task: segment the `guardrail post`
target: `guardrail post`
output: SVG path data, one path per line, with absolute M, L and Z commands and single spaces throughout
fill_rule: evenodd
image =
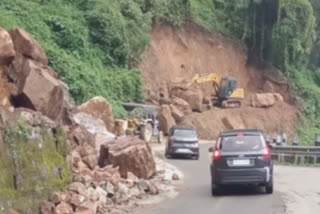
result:
M 313 162 L 313 164 L 316 164 L 317 162 L 317 156 L 312 156 Z
M 294 164 L 296 165 L 300 165 L 298 164 L 304 163 L 305 158 L 304 155 L 301 155 L 295 154 L 294 159 Z

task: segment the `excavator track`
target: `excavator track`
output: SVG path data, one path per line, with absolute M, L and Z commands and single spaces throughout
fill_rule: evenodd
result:
M 230 98 L 228 100 L 220 101 L 217 97 L 213 97 L 212 100 L 212 105 L 215 106 L 216 106 L 224 108 L 240 108 L 242 105 L 242 99 L 238 99 Z

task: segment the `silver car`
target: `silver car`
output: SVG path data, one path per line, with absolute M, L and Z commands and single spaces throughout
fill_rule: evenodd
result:
M 165 152 L 165 156 L 168 158 L 181 156 L 188 157 L 198 160 L 200 156 L 199 151 L 199 142 L 197 133 L 195 129 L 196 128 L 184 126 L 173 126 L 170 130 L 167 144 Z

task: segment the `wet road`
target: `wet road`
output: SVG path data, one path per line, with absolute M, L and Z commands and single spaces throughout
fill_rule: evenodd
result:
M 281 198 L 281 195 L 276 188 L 274 194 L 270 195 L 265 195 L 262 188 L 243 188 L 235 187 L 225 190 L 221 196 L 213 197 L 211 196 L 210 185 L 210 175 L 209 170 L 210 160 L 208 151 L 209 145 L 201 145 L 201 157 L 199 161 L 191 160 L 169 160 L 170 163 L 175 165 L 185 174 L 184 183 L 180 195 L 174 199 L 170 199 L 155 207 L 141 211 L 138 213 L 147 214 L 175 214 L 179 213 L 188 214 L 215 214 L 219 213 L 228 214 L 236 214 L 240 213 L 251 214 L 276 214 L 285 213 L 285 205 Z

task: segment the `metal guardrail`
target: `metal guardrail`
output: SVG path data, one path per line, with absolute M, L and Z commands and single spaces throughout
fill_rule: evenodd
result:
M 273 159 L 281 163 L 302 164 L 316 164 L 320 163 L 320 147 L 312 146 L 309 147 L 305 146 L 273 146 L 271 151 L 271 155 Z

